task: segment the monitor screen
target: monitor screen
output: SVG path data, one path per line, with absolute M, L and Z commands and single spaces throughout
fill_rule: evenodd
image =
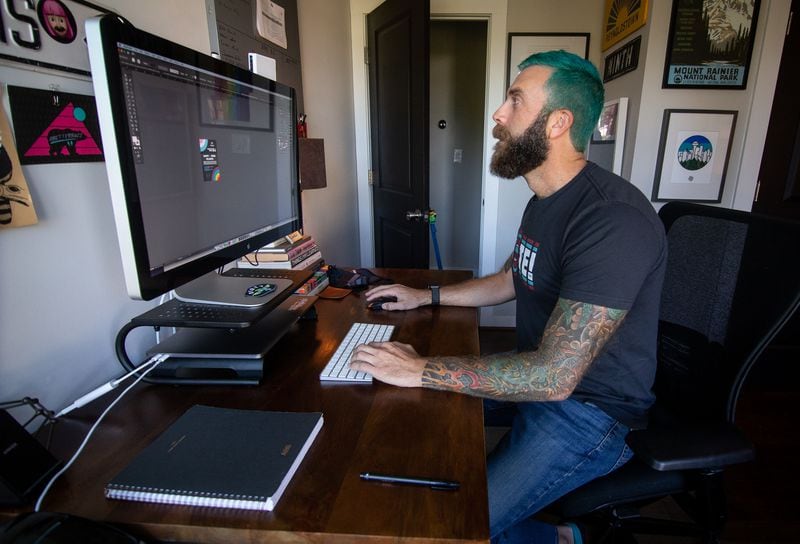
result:
M 293 89 L 216 59 L 139 30 L 117 16 L 111 15 L 87 21 L 87 41 L 113 206 L 128 293 L 132 298 L 148 300 L 227 264 L 253 250 L 301 228 L 301 216 L 296 127 L 296 103 Z

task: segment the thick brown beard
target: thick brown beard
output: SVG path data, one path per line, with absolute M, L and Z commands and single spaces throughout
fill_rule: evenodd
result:
M 523 175 L 539 167 L 546 159 L 550 149 L 546 134 L 546 124 L 550 112 L 541 111 L 532 124 L 518 137 L 511 136 L 506 128 L 500 125 L 496 125 L 493 130 L 493 136 L 499 140 L 495 146 L 495 150 L 491 160 L 490 169 L 492 174 L 507 179 L 513 179 Z

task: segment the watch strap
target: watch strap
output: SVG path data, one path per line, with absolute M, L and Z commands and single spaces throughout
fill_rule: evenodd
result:
M 440 302 L 440 285 L 429 285 L 428 287 L 431 292 L 431 306 L 438 306 Z

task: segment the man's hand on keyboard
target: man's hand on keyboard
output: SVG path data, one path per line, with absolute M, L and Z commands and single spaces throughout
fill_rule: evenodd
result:
M 355 370 L 369 373 L 376 379 L 394 385 L 405 387 L 421 387 L 422 372 L 427 363 L 426 359 L 419 356 L 411 345 L 395 342 L 373 342 L 368 344 L 363 344 L 355 348 L 350 363 L 350 368 Z
M 410 310 L 430 303 L 431 299 L 431 295 L 429 289 L 415 289 L 402 285 L 393 284 L 378 286 L 366 292 L 365 297 L 368 302 L 380 297 L 386 297 L 391 296 L 397 298 L 396 302 L 384 302 L 382 306 L 382 310 Z

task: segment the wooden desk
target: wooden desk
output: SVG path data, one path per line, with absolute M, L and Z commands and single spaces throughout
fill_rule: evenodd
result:
M 123 524 L 136 534 L 149 538 L 198 542 L 397 542 L 409 538 L 421 543 L 444 539 L 467 542 L 488 541 L 488 512 L 481 400 L 461 395 L 416 389 L 401 389 L 376 382 L 372 385 L 321 384 L 317 376 L 353 322 L 364 321 L 396 324 L 395 340 L 413 345 L 421 354 L 438 355 L 475 354 L 479 352 L 477 310 L 462 308 L 423 308 L 408 312 L 369 312 L 362 295 L 353 293 L 343 300 L 318 300 L 318 321 L 302 321 L 269 352 L 263 385 L 250 387 L 139 385 L 111 411 L 73 467 L 56 483 L 43 504 L 42 510 L 67 512 L 91 518 Z M 152 504 L 104 499 L 103 486 L 182 413 L 194 403 L 248 409 L 324 412 L 325 425 L 273 512 L 258 512 Z M 437 477 L 460 481 L 461 489 L 453 492 L 406 486 L 390 486 L 360 481 L 359 473 L 365 471 Z M 443 271 L 375 270 L 379 274 L 416 287 L 457 282 L 471 275 L 465 272 Z M 93 404 L 72 413 L 56 427 L 59 434 L 70 436 L 73 449 L 103 407 Z M 70 449 L 59 457 L 66 459 Z

